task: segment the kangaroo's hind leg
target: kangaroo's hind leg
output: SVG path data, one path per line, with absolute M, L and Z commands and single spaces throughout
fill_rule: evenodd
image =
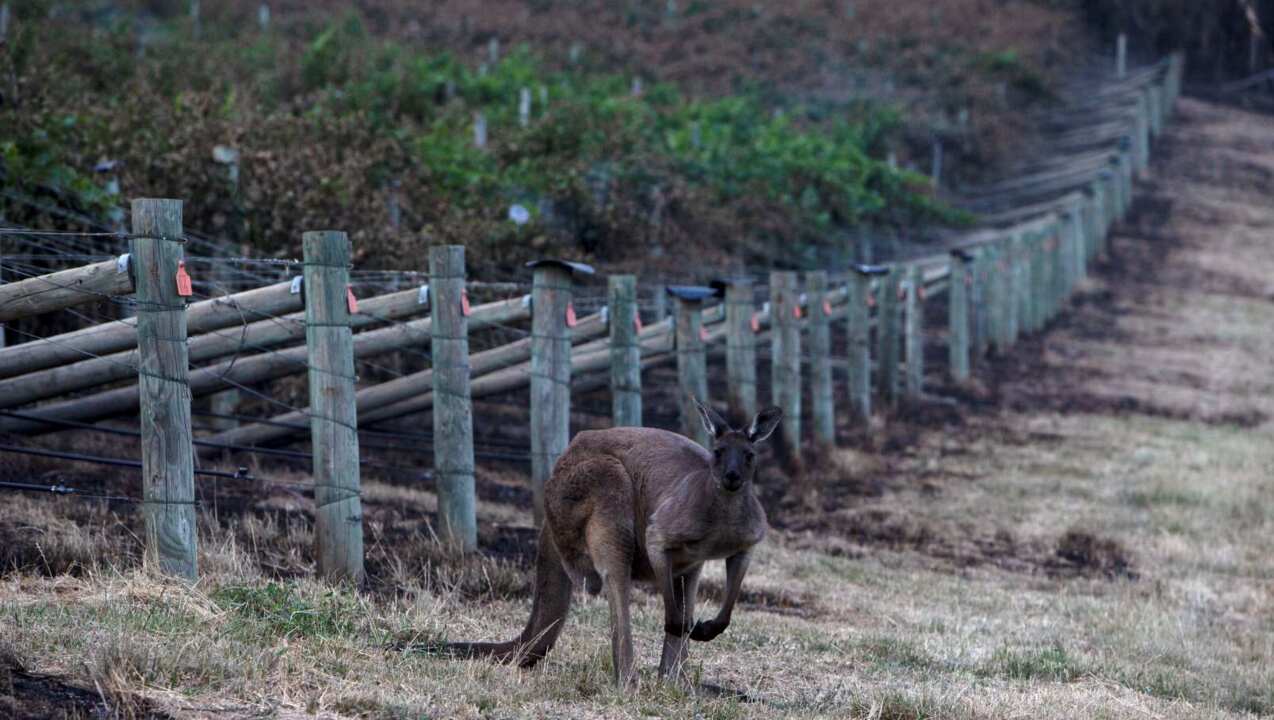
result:
M 610 608 L 615 678 L 621 684 L 629 684 L 635 679 L 629 606 L 634 558 L 637 548 L 634 530 L 632 481 L 622 463 L 614 457 L 602 454 L 571 456 L 569 449 L 546 484 L 546 517 L 567 568 L 586 587 L 591 584 L 589 575 L 596 573 L 605 588 Z
M 635 541 L 631 529 L 615 523 L 613 516 L 607 517 L 608 513 L 594 515 L 587 532 L 590 555 L 603 581 L 610 611 L 610 620 L 612 635 L 612 653 L 616 683 L 622 686 L 631 685 L 636 679 L 632 635 L 630 609 L 632 563 L 635 550 Z

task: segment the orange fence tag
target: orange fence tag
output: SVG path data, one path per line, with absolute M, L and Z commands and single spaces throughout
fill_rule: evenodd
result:
M 874 293 L 869 292 L 867 296 L 867 307 L 871 308 L 876 306 L 876 299 Z
M 574 328 L 577 324 L 577 316 L 573 304 L 568 304 L 566 311 L 566 324 L 568 328 Z
M 801 319 L 802 315 L 801 309 L 799 305 L 793 305 L 793 315 L 795 319 Z
M 833 313 L 832 307 L 829 299 L 824 299 L 822 304 L 822 308 L 824 315 L 830 317 Z
M 461 303 L 462 312 L 463 316 L 468 317 L 471 315 L 471 306 L 467 290 L 462 290 Z
M 347 285 L 347 303 L 349 314 L 358 314 L 358 302 L 351 285 Z
M 184 261 L 179 261 L 176 276 L 176 282 L 177 294 L 182 297 L 190 297 L 193 293 L 193 285 L 191 277 L 186 270 Z
M 634 323 L 635 331 L 639 333 L 643 330 L 643 326 L 640 315 L 638 310 L 634 309 Z
M 750 326 L 753 333 L 759 333 L 761 328 L 759 313 L 754 312 L 751 316 L 750 322 Z

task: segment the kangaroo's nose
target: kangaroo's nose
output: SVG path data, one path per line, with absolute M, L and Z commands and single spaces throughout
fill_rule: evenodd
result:
M 733 484 L 737 484 L 741 478 L 740 474 L 736 471 L 729 471 L 724 475 L 727 481 Z

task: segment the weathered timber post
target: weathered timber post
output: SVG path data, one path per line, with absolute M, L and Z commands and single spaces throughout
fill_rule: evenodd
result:
M 1018 258 L 1020 278 L 1019 291 L 1019 335 L 1027 335 L 1035 331 L 1036 291 L 1038 285 L 1037 268 L 1037 255 L 1039 234 L 1036 230 L 1022 234 L 1019 240 L 1019 254 Z
M 1127 73 L 1127 35 L 1121 32 L 1117 37 L 1116 60 L 1116 74 L 1117 78 L 1122 79 L 1126 77 Z
M 1021 303 L 1023 274 L 1021 270 L 1022 258 L 1022 233 L 1015 233 L 1005 242 L 1004 267 L 1006 286 L 1004 301 L 1005 315 L 1004 331 L 1005 335 L 1005 351 L 1015 345 L 1021 333 Z
M 179 288 L 179 273 L 185 276 L 181 201 L 165 199 L 137 199 L 132 201 L 132 231 L 135 236 L 130 242 L 130 256 L 134 271 L 137 318 L 138 363 L 146 562 L 161 573 L 194 581 L 197 576 L 197 539 L 191 416 L 184 289 Z
M 465 247 L 460 245 L 432 246 L 429 253 L 431 306 L 431 342 L 433 398 L 434 476 L 438 499 L 439 534 L 444 543 L 457 550 L 468 552 L 477 548 L 477 535 L 473 417 L 470 386 Z
M 540 260 L 528 264 L 533 270 L 532 306 L 531 419 L 532 486 L 534 503 L 534 520 L 537 527 L 543 526 L 544 508 L 543 489 L 557 459 L 564 452 L 569 440 L 571 361 L 571 331 L 568 321 L 573 291 L 572 269 L 591 274 L 592 268 L 585 265 L 554 260 Z
M 864 426 L 870 419 L 872 409 L 871 378 L 870 327 L 871 280 L 873 274 L 879 274 L 883 269 L 860 265 L 852 269 L 848 278 L 847 317 L 848 379 L 849 403 L 855 419 Z
M 242 237 L 240 230 L 241 209 L 239 199 L 240 153 L 238 149 L 219 145 L 212 150 L 212 158 L 214 162 L 224 167 L 226 187 L 231 198 L 228 216 L 226 238 L 232 243 L 241 241 Z M 215 394 L 209 398 L 209 408 L 213 414 L 211 424 L 218 430 L 227 430 L 238 426 L 238 420 L 231 416 L 237 415 L 240 402 L 240 393 L 238 388 L 231 388 Z M 220 284 L 228 288 L 233 277 L 233 271 L 228 261 L 218 266 L 214 273 L 214 279 Z M 221 256 L 226 257 L 232 253 L 222 251 Z
M 1011 264 L 1008 248 L 1011 238 L 1002 238 L 992 246 L 992 261 L 990 287 L 991 338 L 996 355 L 1006 355 L 1010 346 L 1009 317 L 1012 300 Z
M 1171 55 L 1167 88 L 1169 98 L 1168 105 L 1169 112 L 1174 110 L 1181 93 L 1184 71 L 1185 55 L 1183 50 L 1178 50 Z
M 1060 279 L 1057 303 L 1054 311 L 1056 315 L 1070 297 L 1078 279 L 1077 250 L 1081 237 L 1080 232 L 1082 221 L 1082 201 L 1069 206 L 1063 213 L 1059 233 L 1059 254 L 1058 258 Z
M 990 311 L 989 306 L 991 269 L 990 252 L 984 245 L 972 250 L 971 280 L 969 296 L 970 304 L 970 330 L 972 354 L 978 358 L 984 357 L 990 346 Z
M 1149 87 L 1148 91 L 1150 100 L 1150 115 L 1151 123 L 1150 127 L 1151 135 L 1157 138 L 1162 132 L 1163 124 L 1166 117 L 1165 98 L 1164 88 L 1159 84 L 1154 84 Z
M 1097 239 L 1102 231 L 1102 219 L 1104 212 L 1104 191 L 1101 181 L 1097 180 L 1090 185 L 1087 195 L 1087 200 L 1085 208 L 1085 218 L 1084 241 L 1082 251 L 1082 261 L 1080 267 L 1080 280 L 1088 278 L 1089 264 L 1096 255 L 1098 243 Z
M 814 271 L 807 274 L 807 291 L 809 322 L 810 390 L 814 442 L 824 446 L 831 446 L 835 444 L 834 392 L 831 361 L 831 329 L 830 324 L 831 306 L 827 295 L 828 279 L 826 271 Z
M 1113 218 L 1115 201 L 1114 194 L 1113 171 L 1108 168 L 1103 170 L 1098 174 L 1099 191 L 1098 195 L 1099 203 L 1099 221 L 1097 230 L 1093 238 L 1093 252 L 1090 262 L 1100 256 L 1104 237 L 1110 230 L 1113 225 Z
M 321 231 L 303 233 L 304 285 L 306 292 L 306 338 L 308 353 L 308 381 L 315 504 L 315 537 L 320 575 L 329 580 L 359 584 L 363 578 L 363 535 L 358 430 L 355 396 L 355 371 L 350 320 L 353 302 L 349 283 L 350 243 L 344 231 Z
M 924 366 L 922 297 L 924 292 L 923 285 L 923 269 L 917 265 L 907 267 L 906 275 L 907 279 L 904 312 L 905 321 L 904 330 L 904 343 L 906 360 L 905 395 L 910 402 L 920 399 L 923 389 Z
M 1120 203 L 1118 220 L 1122 221 L 1126 219 L 1132 205 L 1134 186 L 1134 177 L 1136 161 L 1132 147 L 1121 151 L 1117 157 L 1116 166 L 1119 174 L 1120 184 Z
M 952 379 L 959 383 L 970 378 L 970 333 L 969 310 L 972 279 L 969 254 L 961 249 L 951 252 L 949 271 L 948 319 L 949 323 L 949 369 Z
M 887 408 L 891 410 L 896 409 L 899 397 L 900 316 L 899 297 L 902 269 L 892 265 L 881 279 L 877 296 L 878 384 L 879 392 Z
M 611 275 L 608 280 L 609 296 L 609 332 L 611 361 L 610 376 L 613 426 L 642 426 L 641 365 L 641 356 L 638 338 L 639 312 L 638 308 L 636 278 L 632 275 Z
M 1069 232 L 1068 208 L 1059 218 L 1053 229 L 1051 237 L 1051 251 L 1049 255 L 1049 266 L 1051 282 L 1050 300 L 1046 320 L 1046 324 L 1051 322 L 1059 312 L 1065 300 L 1067 289 L 1067 276 L 1066 265 L 1069 241 L 1067 236 Z
M 700 417 L 694 401 L 708 404 L 708 395 L 705 345 L 703 340 L 702 301 L 707 295 L 698 291 L 712 292 L 709 288 L 679 287 L 668 287 L 668 292 L 676 298 L 676 348 L 679 389 L 678 399 L 682 433 L 706 448 L 710 448 L 712 441 Z
M 1026 280 L 1025 287 L 1026 298 L 1024 304 L 1026 311 L 1025 329 L 1030 333 L 1037 333 L 1042 326 L 1045 291 L 1047 285 L 1044 273 L 1043 257 L 1046 232 L 1036 231 L 1027 236 L 1025 271 Z
M 3 240 L 3 236 L 0 234 L 0 287 L 4 285 L 3 267 L 4 251 Z M 6 335 L 4 323 L 0 321 L 0 350 L 3 350 L 6 346 L 5 334 Z M 8 5 L 2 5 L 0 9 L 7 12 Z M 3 222 L 3 213 L 0 213 L 0 222 Z
M 801 347 L 799 287 L 797 273 L 776 271 L 770 273 L 772 402 L 783 411 L 782 431 L 790 453 L 799 453 L 801 433 Z
M 654 316 L 653 321 L 657 323 L 662 321 L 669 316 L 667 304 L 667 298 L 666 287 L 661 284 L 650 284 L 652 299 Z
M 756 333 L 751 324 L 756 310 L 753 303 L 754 291 L 751 279 L 741 278 L 732 281 L 726 288 L 725 302 L 727 335 L 727 349 L 728 403 L 731 414 L 731 422 L 743 423 L 749 421 L 758 412 L 756 386 L 757 382 L 756 359 Z

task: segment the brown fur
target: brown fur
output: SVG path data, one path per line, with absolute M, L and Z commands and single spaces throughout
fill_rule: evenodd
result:
M 782 413 L 774 407 L 761 412 L 746 431 L 733 430 L 712 409 L 699 405 L 703 421 L 715 439 L 711 453 L 682 435 L 656 429 L 622 428 L 578 433 L 558 461 L 545 487 L 545 525 L 540 535 L 532 612 L 520 637 L 506 643 L 452 643 L 449 650 L 465 656 L 487 656 L 528 667 L 542 659 L 555 643 L 569 610 L 573 584 L 597 593 L 604 587 L 611 610 L 612 648 L 616 681 L 629 684 L 635 677 L 629 604 L 632 581 L 654 582 L 665 604 L 665 636 L 660 666 L 660 676 L 678 675 L 688 652 L 688 640 L 710 641 L 727 628 L 747 568 L 752 547 L 764 537 L 767 517 L 754 492 L 755 444 L 771 434 Z M 694 623 L 693 612 L 698 580 L 705 561 L 725 558 L 727 569 L 727 594 L 715 618 Z

